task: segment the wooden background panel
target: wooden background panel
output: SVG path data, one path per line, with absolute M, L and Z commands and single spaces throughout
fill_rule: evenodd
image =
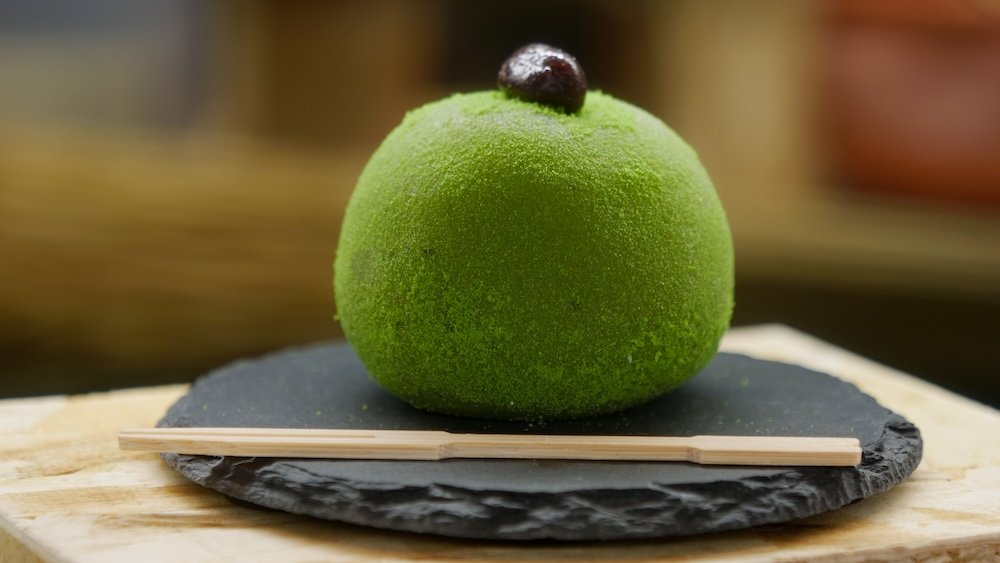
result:
M 0 348 L 8 374 L 20 374 L 21 387 L 9 375 L 5 385 L 14 395 L 53 377 L 66 377 L 52 387 L 71 393 L 93 384 L 69 379 L 70 375 L 102 371 L 104 387 L 184 380 L 220 361 L 285 345 L 339 336 L 333 317 L 332 266 L 343 210 L 365 158 L 347 153 L 311 155 L 270 146 L 201 143 L 167 144 L 81 137 L 31 142 L 30 138 L 0 136 L 0 251 L 4 264 L 0 310 Z

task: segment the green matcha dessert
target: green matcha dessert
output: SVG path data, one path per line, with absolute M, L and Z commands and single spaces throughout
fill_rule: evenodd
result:
M 586 92 L 585 77 L 574 59 L 562 52 L 536 43 L 516 52 L 500 71 L 500 90 L 450 96 L 410 112 L 375 152 L 360 177 L 346 212 L 334 267 L 337 314 L 347 336 L 372 377 L 386 389 L 419 408 L 461 416 L 529 420 L 577 418 L 612 412 L 645 402 L 683 383 L 711 361 L 729 321 L 733 304 L 733 251 L 727 220 L 711 182 L 694 151 L 660 120 L 636 107 L 596 91 Z

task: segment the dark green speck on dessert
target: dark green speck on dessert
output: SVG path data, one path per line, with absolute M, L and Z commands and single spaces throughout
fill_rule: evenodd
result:
M 346 211 L 335 264 L 334 282 L 339 321 L 371 376 L 386 389 L 419 408 L 462 416 L 532 420 L 585 417 L 620 410 L 646 401 L 685 382 L 712 359 L 729 321 L 733 304 L 733 251 L 726 217 L 711 182 L 693 150 L 658 118 L 608 95 L 592 90 L 576 112 L 494 91 L 454 95 L 410 112 L 375 152 L 361 176 Z

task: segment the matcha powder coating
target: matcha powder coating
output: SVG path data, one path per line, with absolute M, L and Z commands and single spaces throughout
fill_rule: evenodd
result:
M 611 412 L 642 403 L 684 382 L 709 362 L 730 319 L 733 302 L 733 255 L 729 227 L 713 186 L 693 150 L 658 118 L 600 92 L 590 92 L 581 111 L 569 115 L 541 105 L 510 98 L 497 91 L 451 96 L 411 112 L 376 151 L 361 176 L 347 209 L 335 264 L 334 281 L 339 321 L 372 377 L 385 388 L 419 408 L 463 416 L 533 420 L 582 417 Z

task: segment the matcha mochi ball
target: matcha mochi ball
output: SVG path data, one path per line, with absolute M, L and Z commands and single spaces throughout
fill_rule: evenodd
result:
M 338 319 L 369 373 L 381 386 L 419 408 L 461 416 L 530 420 L 577 418 L 612 412 L 647 401 L 681 384 L 710 362 L 729 323 L 733 302 L 733 253 L 728 223 L 712 184 L 693 149 L 653 115 L 603 93 L 589 92 L 580 111 L 568 114 L 560 109 L 492 91 L 455 95 L 410 112 L 370 158 L 347 207 L 336 258 L 334 280 Z

